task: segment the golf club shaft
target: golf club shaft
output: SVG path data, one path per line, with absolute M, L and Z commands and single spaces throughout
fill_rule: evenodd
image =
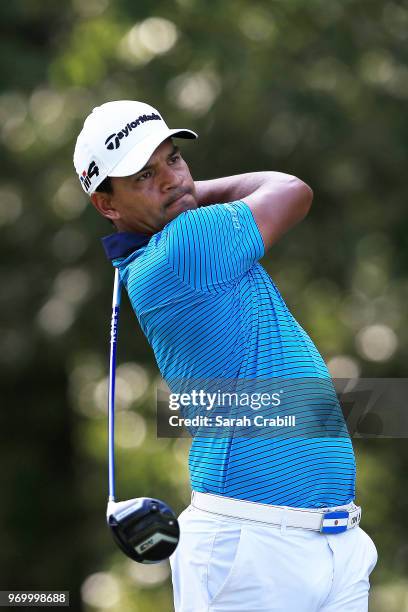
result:
M 109 501 L 115 501 L 115 476 L 114 453 L 114 429 L 115 407 L 115 381 L 116 359 L 116 353 L 120 304 L 121 286 L 118 268 L 115 268 L 112 308 L 111 328 L 110 341 L 110 357 L 109 380 L 108 405 L 108 447 L 109 481 Z

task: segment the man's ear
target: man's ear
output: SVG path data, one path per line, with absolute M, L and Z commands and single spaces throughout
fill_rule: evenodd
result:
M 94 192 L 90 197 L 92 204 L 101 215 L 110 220 L 113 221 L 120 218 L 119 212 L 113 207 L 111 194 L 103 192 Z

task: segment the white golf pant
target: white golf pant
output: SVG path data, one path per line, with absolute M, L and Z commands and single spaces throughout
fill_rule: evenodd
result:
M 197 509 L 190 505 L 179 517 L 181 533 L 179 545 L 170 559 L 176 612 L 367 612 L 368 606 L 369 576 L 377 561 L 377 551 L 371 539 L 359 526 L 333 536 L 310 530 L 269 525 L 225 516 Z

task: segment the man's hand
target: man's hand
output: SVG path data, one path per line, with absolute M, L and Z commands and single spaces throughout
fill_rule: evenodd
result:
M 218 203 L 230 202 L 234 200 L 243 200 L 251 210 L 262 237 L 266 251 L 285 233 L 304 218 L 310 209 L 313 197 L 312 189 L 299 179 L 293 176 L 277 172 L 256 172 L 211 180 L 195 182 L 197 197 L 200 206 Z

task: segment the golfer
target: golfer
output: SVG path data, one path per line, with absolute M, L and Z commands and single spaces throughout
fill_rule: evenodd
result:
M 178 380 L 270 381 L 279 378 L 287 381 L 330 380 L 328 370 L 313 342 L 291 314 L 273 281 L 258 262 L 270 248 L 309 212 L 313 191 L 297 177 L 277 172 L 259 172 L 195 182 L 178 147 L 179 139 L 197 137 L 188 129 L 169 129 L 159 111 L 142 102 L 116 101 L 97 106 L 87 118 L 75 145 L 74 164 L 81 184 L 97 211 L 114 225 L 117 231 L 103 240 L 106 253 L 119 272 L 141 326 L 153 350 L 161 374 L 172 389 Z M 368 609 L 369 576 L 378 558 L 372 539 L 359 527 L 361 511 L 355 504 L 355 461 L 351 442 L 345 428 L 335 435 L 322 435 L 322 420 L 327 427 L 333 414 L 339 424 L 338 404 L 322 416 L 312 390 L 301 387 L 289 404 L 279 395 L 281 413 L 297 406 L 296 420 L 307 434 L 273 435 L 239 435 L 238 423 L 227 425 L 223 435 L 205 436 L 198 429 L 192 443 L 189 462 L 193 501 L 179 517 L 181 531 L 180 544 L 171 558 L 175 612 L 362 612 Z

